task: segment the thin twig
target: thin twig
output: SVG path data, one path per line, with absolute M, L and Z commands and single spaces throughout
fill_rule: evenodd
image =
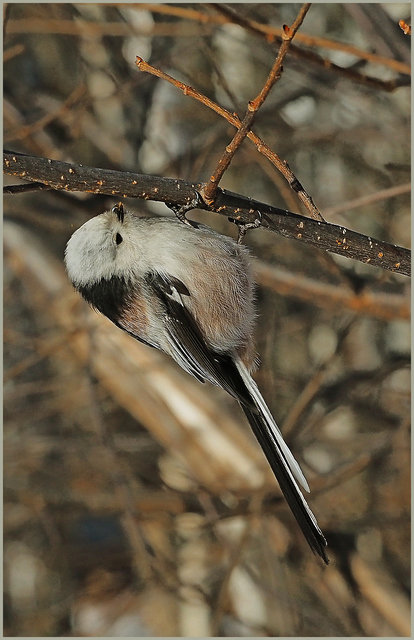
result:
M 209 181 L 201 191 L 201 195 L 207 204 L 211 205 L 214 200 L 217 190 L 218 185 L 224 173 L 228 167 L 234 155 L 249 131 L 257 112 L 265 101 L 275 83 L 281 77 L 283 61 L 288 51 L 292 41 L 297 31 L 301 25 L 310 7 L 310 4 L 304 4 L 301 8 L 297 17 L 290 28 L 285 26 L 282 43 L 271 70 L 262 89 L 256 97 L 248 103 L 248 108 L 235 136 L 226 148 L 218 164 Z
M 210 4 L 220 13 L 210 14 L 191 8 L 159 4 L 140 3 L 134 7 L 140 10 L 148 10 L 154 13 L 179 17 L 183 19 L 192 20 L 205 24 L 211 23 L 222 24 L 232 22 L 252 31 L 271 42 L 282 37 L 283 30 L 270 24 L 264 24 L 244 17 L 237 13 L 231 5 L 225 4 Z M 387 67 L 397 72 L 411 76 L 411 66 L 403 62 L 367 51 L 346 43 L 338 42 L 334 40 L 306 34 L 301 31 L 296 35 L 296 40 L 306 45 L 344 52 L 363 60 Z M 341 72 L 342 68 L 334 65 L 331 69 Z M 327 60 L 320 58 L 322 64 L 326 67 Z M 298 55 L 298 48 L 293 47 L 293 52 Z M 304 55 L 308 52 L 300 50 Z
M 136 62 L 137 66 L 141 71 L 149 73 L 167 81 L 187 95 L 197 100 L 217 113 L 238 129 L 240 128 L 242 124 L 237 114 L 230 112 L 216 103 L 208 97 L 182 82 L 177 80 L 168 74 L 151 65 L 137 55 Z M 297 194 L 310 213 L 311 217 L 315 217 L 315 206 L 311 197 L 305 190 L 290 168 L 287 162 L 283 160 L 273 151 L 268 147 L 269 146 L 250 129 L 246 136 L 256 147 L 259 153 L 263 155 L 280 171 L 287 181 L 289 185 Z
M 292 45 L 290 52 L 298 58 L 305 59 L 316 65 L 342 74 L 360 83 L 372 85 L 387 91 L 391 91 L 410 82 L 408 78 L 399 80 L 385 81 L 362 74 L 352 69 L 341 67 L 311 51 Z M 373 63 L 384 65 L 396 71 L 411 76 L 411 67 L 402 62 L 360 50 L 353 46 L 314 36 L 310 36 L 300 33 L 297 38 L 307 45 L 343 51 Z M 265 36 L 269 42 L 280 41 L 282 34 L 281 30 L 252 21 L 242 16 L 229 5 L 221 4 L 214 4 L 215 9 L 232 22 L 258 35 Z

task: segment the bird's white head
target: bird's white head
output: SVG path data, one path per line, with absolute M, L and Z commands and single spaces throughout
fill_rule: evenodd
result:
M 67 244 L 65 252 L 65 262 L 68 274 L 70 279 L 76 287 L 90 285 L 104 279 L 108 280 L 113 276 L 122 276 L 128 279 L 131 274 L 131 268 L 139 255 L 139 247 L 135 247 L 137 238 L 136 222 L 140 219 L 125 211 L 122 202 L 111 209 L 89 220 L 73 233 Z

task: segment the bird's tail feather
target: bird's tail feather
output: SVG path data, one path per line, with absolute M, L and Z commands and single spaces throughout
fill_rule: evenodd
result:
M 299 466 L 287 446 L 268 408 L 255 383 L 242 362 L 238 362 L 237 367 L 257 409 L 257 413 L 247 405 L 240 404 L 258 441 L 273 471 L 288 504 L 313 552 L 317 554 L 328 564 L 328 559 L 325 550 L 327 543 L 318 525 L 315 517 L 306 502 L 295 479 L 296 477 L 310 491 Z
M 308 483 L 299 465 L 284 440 L 281 432 L 265 402 L 255 382 L 242 362 L 238 359 L 236 365 L 247 389 L 253 400 L 255 405 L 259 411 L 268 426 L 273 439 L 275 440 L 283 455 L 293 475 L 302 487 L 309 493 L 310 491 Z

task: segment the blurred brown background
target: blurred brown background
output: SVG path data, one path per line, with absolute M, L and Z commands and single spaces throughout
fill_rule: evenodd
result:
M 87 219 L 116 204 L 110 197 L 42 191 L 5 197 L 4 342 L 4 536 L 5 636 L 409 636 L 410 538 L 409 504 L 410 402 L 409 279 L 324 253 L 260 230 L 248 233 L 246 240 L 256 258 L 258 311 L 257 348 L 263 364 L 255 377 L 311 485 L 310 503 L 327 538 L 331 563 L 326 569 L 310 552 L 236 403 L 218 389 L 197 383 L 161 354 L 134 341 L 87 307 L 72 290 L 63 269 L 63 249 L 72 232 Z M 10 4 L 5 8 L 4 142 L 7 149 L 98 167 L 141 172 L 196 181 L 208 178 L 234 130 L 213 112 L 159 80 L 137 71 L 136 54 L 242 115 L 248 101 L 258 93 L 273 62 L 278 46 L 239 24 L 225 24 L 222 12 L 211 5 L 126 5 L 114 4 Z M 409 23 L 409 4 L 314 4 L 299 33 L 318 38 L 312 46 L 297 39 L 294 44 L 352 71 L 351 76 L 305 57 L 287 56 L 283 75 L 257 117 L 254 130 L 290 165 L 328 221 L 404 246 L 409 246 L 410 89 L 404 85 L 388 92 L 386 82 L 407 80 L 411 41 L 397 25 L 400 18 Z M 283 179 L 246 140 L 233 161 L 221 186 L 272 204 L 305 213 Z M 279 27 L 294 20 L 299 4 L 231 4 L 236 14 L 263 26 Z M 381 65 L 346 50 L 320 47 L 322 37 L 383 57 Z M 193 217 L 235 237 L 235 227 L 215 214 L 193 212 Z M 149 215 L 170 215 L 164 204 L 127 200 L 126 205 Z

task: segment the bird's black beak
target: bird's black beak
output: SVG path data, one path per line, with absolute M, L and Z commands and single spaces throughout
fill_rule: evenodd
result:
M 124 208 L 122 202 L 120 202 L 112 208 L 112 212 L 116 214 L 118 218 L 119 222 L 123 223 L 124 221 L 124 213 L 125 215 Z

